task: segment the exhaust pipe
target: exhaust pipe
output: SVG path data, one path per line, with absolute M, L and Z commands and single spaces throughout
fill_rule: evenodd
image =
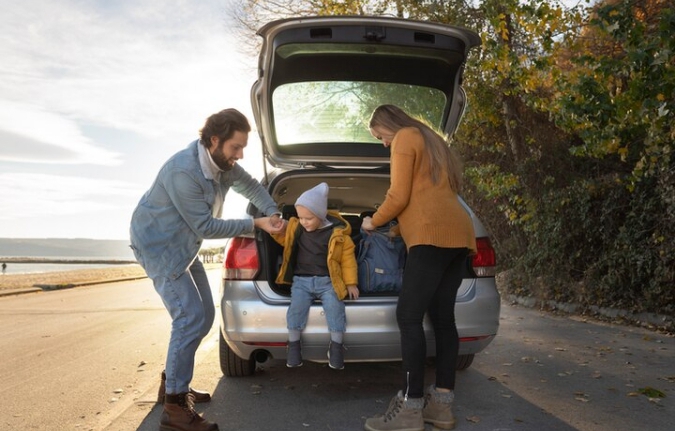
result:
M 259 350 L 254 353 L 254 357 L 255 361 L 259 363 L 263 363 L 267 361 L 270 357 L 270 353 L 264 350 Z

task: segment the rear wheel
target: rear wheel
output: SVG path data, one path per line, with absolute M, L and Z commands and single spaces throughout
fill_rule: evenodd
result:
M 456 370 L 464 370 L 470 367 L 474 359 L 475 354 L 469 354 L 465 355 L 459 355 L 457 361 Z
M 220 367 L 223 374 L 228 377 L 243 377 L 252 375 L 255 371 L 256 367 L 256 362 L 253 358 L 243 359 L 238 356 L 231 350 L 220 331 L 219 347 L 220 359 Z

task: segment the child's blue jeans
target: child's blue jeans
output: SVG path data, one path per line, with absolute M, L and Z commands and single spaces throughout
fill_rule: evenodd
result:
M 346 328 L 346 318 L 344 302 L 338 299 L 337 295 L 334 290 L 329 276 L 294 276 L 291 291 L 291 303 L 287 312 L 287 326 L 289 330 L 304 330 L 307 324 L 309 310 L 312 303 L 316 298 L 321 301 L 325 314 L 328 326 L 329 332 L 345 332 Z

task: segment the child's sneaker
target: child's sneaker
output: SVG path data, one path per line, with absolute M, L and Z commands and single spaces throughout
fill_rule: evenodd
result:
M 343 344 L 331 341 L 329 345 L 329 349 L 327 353 L 329 361 L 329 366 L 333 369 L 340 370 L 344 369 L 344 348 Z
M 302 366 L 301 341 L 299 340 L 292 342 L 288 342 L 287 349 L 287 360 L 286 365 L 290 368 L 298 367 Z

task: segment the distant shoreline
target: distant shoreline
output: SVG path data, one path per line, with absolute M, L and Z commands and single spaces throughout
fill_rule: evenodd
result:
M 74 259 L 64 258 L 30 257 L 0 257 L 0 263 L 4 262 L 7 263 L 20 263 L 43 264 L 48 264 L 52 263 L 59 264 L 105 264 L 112 265 L 121 264 L 119 265 L 128 264 L 136 264 L 138 261 L 126 259 L 90 259 L 72 258 Z

